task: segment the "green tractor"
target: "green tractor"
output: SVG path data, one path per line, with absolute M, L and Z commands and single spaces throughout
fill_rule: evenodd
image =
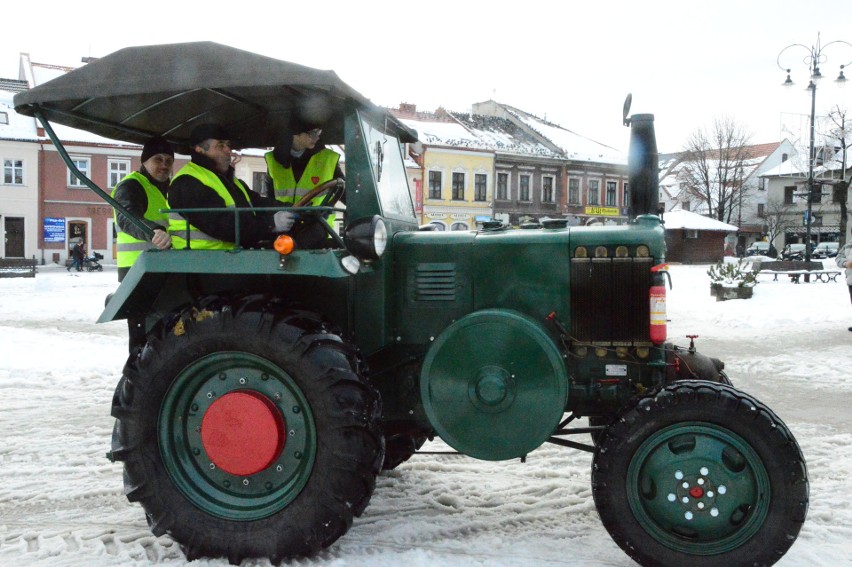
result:
M 522 459 L 545 442 L 594 453 L 591 479 L 595 504 L 606 529 L 626 553 L 644 565 L 768 565 L 778 560 L 795 541 L 807 513 L 809 489 L 805 460 L 790 430 L 768 407 L 731 386 L 720 361 L 666 342 L 664 225 L 658 213 L 657 154 L 652 115 L 623 115 L 631 131 L 629 167 L 631 221 L 623 226 L 568 227 L 558 220 L 516 230 L 491 221 L 474 231 L 436 233 L 418 225 L 404 169 L 403 144 L 416 141 L 416 133 L 342 82 L 336 75 L 207 42 L 127 48 L 14 97 L 17 111 L 38 118 L 73 171 L 74 167 L 49 125 L 51 121 L 137 144 L 156 134 L 184 147 L 194 124 L 219 121 L 246 147 L 268 148 L 294 113 L 322 122 L 325 141 L 345 147 L 345 207 L 302 207 L 295 211 L 326 226 L 319 215 L 335 210 L 343 224 L 323 248 L 145 251 L 107 303 L 99 322 L 135 317 L 146 319 L 147 343 L 127 360 L 111 406 L 115 425 L 109 458 L 123 463 L 126 498 L 142 505 L 153 534 L 169 534 L 189 557 L 222 556 L 237 564 L 245 558 L 267 557 L 275 562 L 313 554 L 333 544 L 366 509 L 379 474 L 408 460 L 429 439 L 438 437 L 458 452 L 482 460 Z M 114 206 L 120 206 L 81 174 L 80 179 Z

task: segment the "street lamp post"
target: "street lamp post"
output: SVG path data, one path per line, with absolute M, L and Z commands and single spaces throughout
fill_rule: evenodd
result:
M 811 257 L 810 243 L 811 239 L 812 211 L 813 201 L 815 192 L 814 167 L 816 157 L 815 142 L 815 115 L 816 85 L 822 77 L 819 66 L 828 59 L 824 52 L 827 47 L 834 44 L 844 44 L 852 49 L 852 43 L 840 40 L 832 41 L 822 45 L 818 33 L 818 39 L 814 46 L 808 47 L 802 44 L 791 44 L 780 51 L 777 58 L 777 65 L 788 74 L 783 84 L 785 86 L 791 86 L 795 83 L 791 79 L 791 69 L 781 65 L 781 57 L 788 50 L 792 48 L 801 48 L 806 50 L 807 54 L 802 61 L 808 66 L 810 73 L 810 81 L 807 88 L 811 93 L 810 130 L 809 137 L 809 154 L 807 204 L 805 252 L 805 261 L 810 261 Z M 846 81 L 844 70 L 852 61 L 840 66 L 840 73 L 835 81 L 842 86 Z M 805 281 L 810 280 L 806 274 Z

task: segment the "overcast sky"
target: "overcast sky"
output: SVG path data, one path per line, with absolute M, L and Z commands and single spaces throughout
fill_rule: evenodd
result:
M 82 56 L 103 56 L 129 45 L 211 40 L 285 60 L 336 71 L 341 78 L 380 106 L 414 103 L 419 109 L 431 111 L 439 107 L 468 112 L 472 103 L 492 99 L 522 109 L 601 142 L 626 150 L 629 134 L 621 125 L 621 108 L 627 93 L 633 93 L 633 113 L 655 113 L 659 149 L 663 152 L 679 151 L 694 130 L 710 127 L 715 118 L 730 117 L 748 127 L 754 144 L 780 140 L 782 121 L 797 130 L 807 126 L 798 119 L 810 112 L 805 48 L 787 49 L 781 63 L 791 68 L 796 87 L 781 88 L 785 75 L 776 63 L 779 52 L 790 44 L 814 45 L 820 32 L 823 45 L 834 40 L 852 41 L 852 0 L 717 0 L 711 3 L 660 1 L 615 1 L 577 2 L 529 0 L 509 4 L 468 0 L 417 2 L 364 1 L 209 3 L 88 2 L 84 0 L 42 7 L 38 14 L 5 12 L 10 22 L 0 36 L 0 77 L 18 78 L 19 52 L 29 52 L 34 62 L 79 66 Z M 852 84 L 841 90 L 834 84 L 840 65 L 852 63 L 852 47 L 837 43 L 824 49 L 823 79 L 817 91 L 817 114 L 833 106 L 852 107 Z M 852 80 L 852 64 L 845 74 Z

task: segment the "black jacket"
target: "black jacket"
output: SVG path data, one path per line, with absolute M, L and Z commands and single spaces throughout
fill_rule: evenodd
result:
M 143 218 L 148 208 L 148 202 L 147 193 L 138 181 L 132 178 L 124 180 L 117 185 L 113 198 L 130 212 L 143 221 L 145 225 L 153 229 L 167 230 L 167 227 Z M 120 230 L 139 240 L 151 241 L 147 235 L 125 216 L 119 213 L 117 217 L 117 223 Z M 161 183 L 152 178 L 143 165 L 138 171 L 144 176 L 165 196 L 167 196 L 168 182 Z
M 190 175 L 184 175 L 174 178 L 169 188 L 168 198 L 170 208 L 176 209 L 191 208 L 226 208 L 225 203 L 217 193 Z M 240 212 L 240 245 L 247 247 L 255 247 L 266 241 L 274 239 L 274 223 L 271 212 Z M 181 213 L 190 223 L 205 233 L 217 239 L 228 242 L 235 242 L 235 218 L 233 212 Z M 264 197 L 248 189 L 249 202 L 244 194 L 234 182 L 234 171 L 231 167 L 226 175 L 216 173 L 233 199 L 236 207 L 272 207 L 281 205 L 273 198 Z M 192 162 L 211 171 L 216 172 L 214 162 L 201 154 L 193 153 Z

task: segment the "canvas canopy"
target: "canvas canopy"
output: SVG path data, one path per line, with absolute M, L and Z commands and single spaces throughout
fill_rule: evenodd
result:
M 154 135 L 164 136 L 181 148 L 186 148 L 190 132 L 198 124 L 213 122 L 228 128 L 237 148 L 265 148 L 275 145 L 293 115 L 323 127 L 323 143 L 343 144 L 343 116 L 355 108 L 372 115 L 402 141 L 416 141 L 416 133 L 347 85 L 333 71 L 315 69 L 211 42 L 195 42 L 125 48 L 15 96 L 14 105 L 19 113 L 32 116 L 39 112 L 49 121 L 88 131 L 107 138 L 141 144 Z

